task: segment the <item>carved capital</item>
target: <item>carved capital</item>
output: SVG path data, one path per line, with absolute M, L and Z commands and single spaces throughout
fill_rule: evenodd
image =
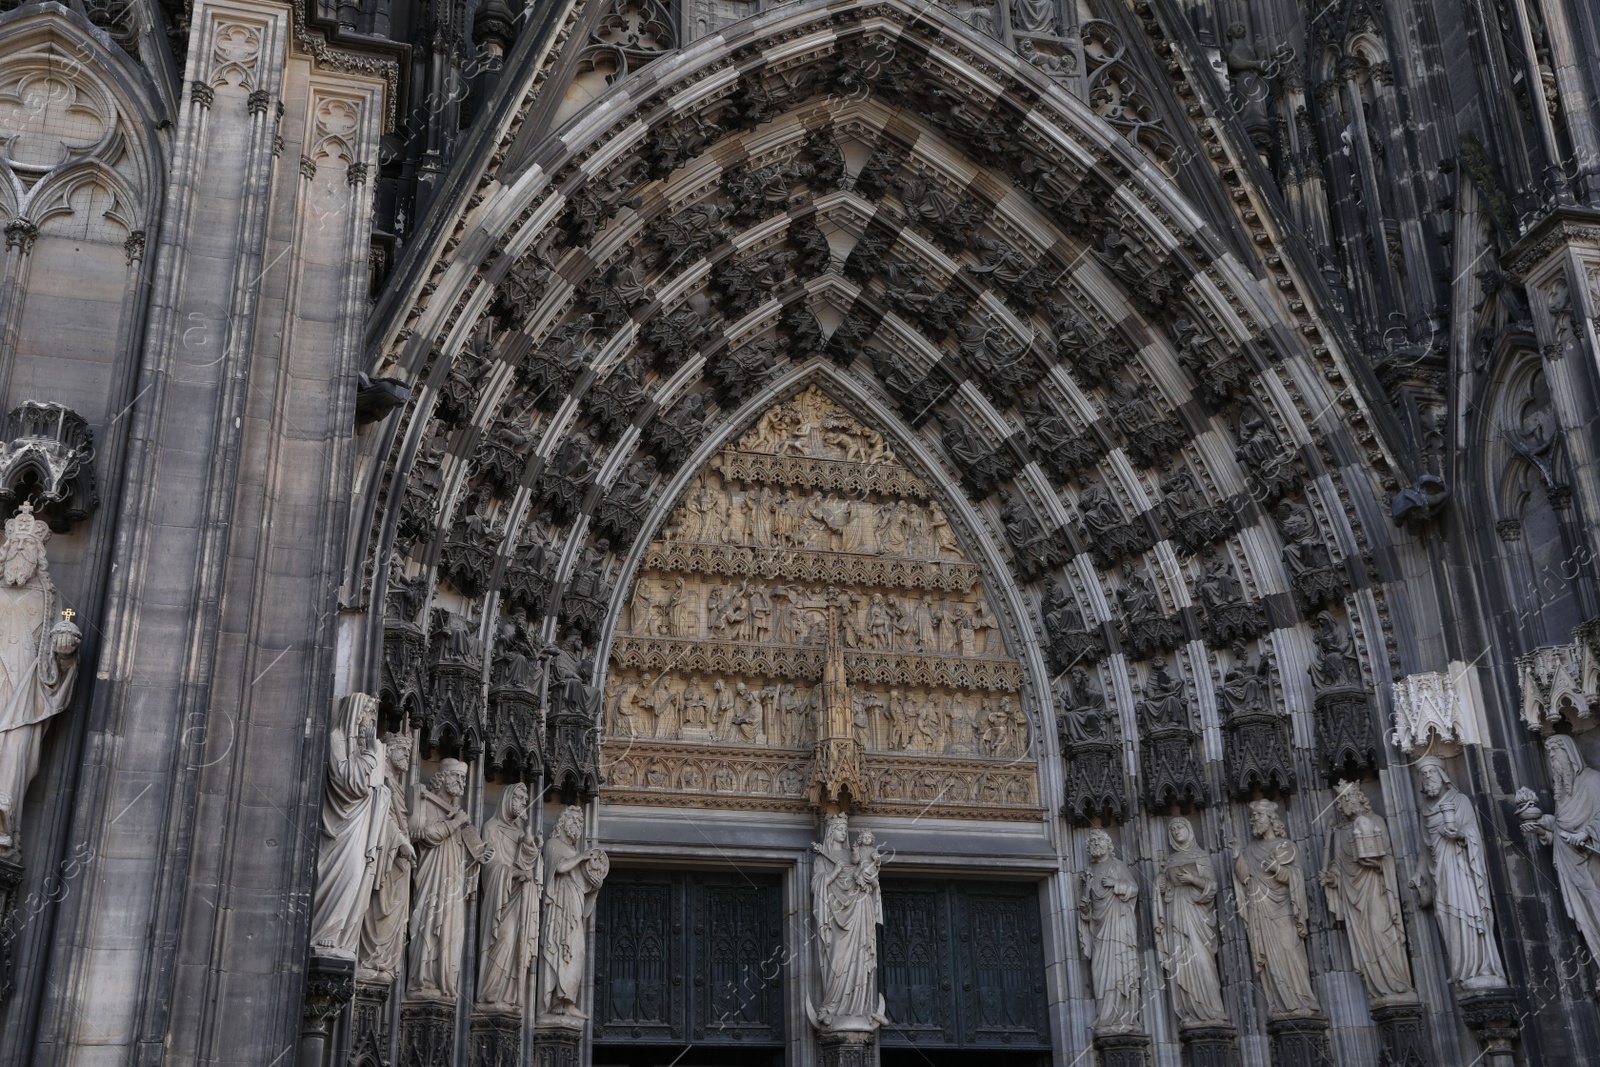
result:
M 127 262 L 130 266 L 144 258 L 146 243 L 146 231 L 138 230 L 131 233 L 124 243 L 124 249 Z
M 347 172 L 347 182 L 351 187 L 366 183 L 369 171 L 369 164 L 362 162 L 350 163 Z
M 252 114 L 267 113 L 271 100 L 270 95 L 265 89 L 257 89 L 250 93 L 247 102 L 248 111 Z
M 191 83 L 191 102 L 195 105 L 209 109 L 215 99 L 215 91 L 209 84 L 198 80 Z
M 317 172 L 317 163 L 308 157 L 303 155 L 300 160 L 300 171 L 303 177 L 309 180 L 315 179 Z
M 29 253 L 38 235 L 38 229 L 35 223 L 28 219 L 18 218 L 11 220 L 5 227 L 6 243 L 7 249 L 18 249 L 24 255 Z

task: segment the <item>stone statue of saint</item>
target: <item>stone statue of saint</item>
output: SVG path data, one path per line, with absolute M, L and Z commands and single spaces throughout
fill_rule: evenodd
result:
M 50 719 L 65 709 L 71 698 L 77 671 L 81 631 L 60 608 L 58 595 L 49 577 L 44 545 L 51 535 L 48 524 L 33 517 L 32 505 L 24 500 L 15 516 L 4 524 L 5 541 L 0 544 L 0 676 L 0 853 L 20 851 L 21 810 L 28 785 L 38 770 L 41 738 Z
M 1182 1028 L 1226 1025 L 1228 1021 L 1221 997 L 1221 982 L 1217 963 L 1218 929 L 1216 902 L 1218 883 L 1210 856 L 1196 846 L 1195 833 L 1189 820 L 1178 816 L 1169 823 L 1167 834 L 1170 849 L 1157 880 L 1156 940 L 1169 981 L 1170 997 Z
M 526 980 L 534 959 L 538 931 L 543 878 L 540 860 L 543 840 L 524 825 L 530 805 L 528 786 L 519 782 L 504 789 L 496 814 L 486 823 L 482 834 L 491 857 L 484 862 L 480 903 L 477 998 L 478 1007 L 520 1013 L 523 1005 Z
M 376 816 L 380 824 L 375 840 L 372 891 L 361 930 L 358 981 L 375 985 L 388 985 L 396 979 L 404 946 L 406 927 L 411 898 L 411 874 L 417 854 L 410 838 L 410 822 L 406 797 L 406 777 L 411 765 L 413 740 L 409 733 L 390 733 L 384 740 L 385 757 L 384 779 L 387 804 Z
M 1554 734 L 1546 738 L 1545 745 L 1555 807 L 1553 815 L 1539 812 L 1535 797 L 1525 788 L 1518 791 L 1518 810 L 1524 829 L 1553 847 L 1553 858 L 1566 910 L 1582 932 L 1591 954 L 1600 959 L 1600 772 L 1587 766 L 1571 736 Z
M 1321 1012 L 1313 991 L 1305 945 L 1308 911 L 1304 876 L 1296 847 L 1289 841 L 1275 801 L 1258 799 L 1250 804 L 1250 829 L 1254 839 L 1234 858 L 1235 899 L 1246 928 L 1256 971 L 1261 975 L 1271 1017 L 1312 1016 Z
M 1130 868 L 1116 856 L 1110 835 L 1102 829 L 1090 830 L 1087 843 L 1089 866 L 1081 875 L 1078 916 L 1082 954 L 1090 960 L 1092 986 L 1098 1010 L 1094 1026 L 1096 1034 L 1132 1033 L 1140 1029 L 1140 988 L 1136 914 L 1138 883 Z
M 1490 901 L 1484 845 L 1477 815 L 1468 799 L 1454 787 L 1442 760 L 1434 756 L 1423 756 L 1416 765 L 1426 799 L 1422 807 L 1423 828 L 1432 859 L 1428 894 L 1447 954 L 1450 977 L 1465 990 L 1506 987 L 1507 979 L 1495 939 L 1495 920 Z
M 311 944 L 313 955 L 356 959 L 363 919 L 370 896 L 382 816 L 388 805 L 383 748 L 376 736 L 377 698 L 359 692 L 340 699 L 341 717 L 330 732 L 327 779 L 322 808 L 317 884 L 313 904 Z
M 1414 1000 L 1392 850 L 1384 821 L 1373 813 L 1367 796 L 1353 783 L 1341 782 L 1334 802 L 1343 819 L 1331 821 L 1328 832 L 1327 862 L 1321 874 L 1331 915 L 1345 925 L 1356 967 L 1362 976 L 1371 1002 L 1376 1005 Z
M 824 1031 L 874 1032 L 884 1019 L 884 1004 L 877 990 L 877 926 L 883 921 L 879 873 L 883 860 L 871 831 L 860 832 L 853 850 L 850 844 L 846 815 L 833 813 L 824 820 L 821 841 L 812 845 L 816 855 L 811 882 L 813 911 L 820 964 L 822 1002 L 814 1009 L 808 996 L 807 1007 L 813 1026 Z
M 575 806 L 564 809 L 545 848 L 545 883 L 543 897 L 543 929 L 540 951 L 541 1020 L 578 1024 L 587 1017 L 578 1006 L 584 980 L 587 945 L 587 918 L 592 914 L 599 889 L 609 870 L 609 858 L 600 848 L 582 849 L 583 812 Z
M 446 758 L 427 786 L 419 787 L 411 804 L 411 837 L 420 854 L 416 874 L 410 928 L 407 998 L 454 1001 L 457 995 L 465 925 L 465 908 L 476 882 L 477 866 L 492 857 L 460 803 L 465 788 L 467 767 L 462 761 Z
M 1057 13 L 1055 0 L 1011 0 L 1012 30 L 1026 33 L 1057 34 Z

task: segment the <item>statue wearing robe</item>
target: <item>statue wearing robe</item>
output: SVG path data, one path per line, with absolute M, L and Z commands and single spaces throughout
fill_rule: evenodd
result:
M 819 957 L 822 994 L 820 1006 L 813 1008 L 808 997 L 807 1008 L 814 1026 L 823 1031 L 874 1031 L 883 1020 L 883 1001 L 877 990 L 877 927 L 882 921 L 882 902 L 878 874 L 882 861 L 870 831 L 859 834 L 855 849 L 850 848 L 847 817 L 836 813 L 825 818 L 822 841 L 813 845 L 815 858 L 811 882 L 813 913 Z
M 311 945 L 314 955 L 355 959 L 376 866 L 376 850 L 388 799 L 384 776 L 384 754 L 375 729 L 377 698 L 360 692 L 341 699 L 341 719 L 330 732 L 327 778 L 322 808 L 317 884 L 313 900 Z
M 1495 923 L 1487 879 L 1487 861 L 1477 815 L 1469 800 L 1454 787 L 1441 759 L 1425 755 L 1416 765 L 1426 799 L 1421 810 L 1424 833 L 1432 861 L 1430 871 L 1432 908 L 1445 946 L 1451 979 L 1466 989 L 1502 988 L 1508 982 L 1495 939 Z
M 44 545 L 51 535 L 47 523 L 33 518 L 31 504 L 24 500 L 15 516 L 4 524 L 5 540 L 0 546 L 0 669 L 0 852 L 20 851 L 21 810 L 28 785 L 37 772 L 43 733 L 50 719 L 64 710 L 72 697 L 82 633 L 70 620 L 70 612 L 61 612 L 57 593 L 49 577 Z
M 544 850 L 545 876 L 540 957 L 541 1020 L 579 1024 L 586 1016 L 578 1005 L 584 981 L 587 945 L 587 919 L 593 912 L 599 888 L 609 870 L 609 859 L 600 848 L 581 849 L 583 818 L 580 808 L 570 807 L 563 811 Z
M 1373 813 L 1366 797 L 1353 783 L 1342 783 L 1335 804 L 1343 818 L 1331 821 L 1328 833 L 1327 863 L 1321 875 L 1331 916 L 1345 925 L 1357 970 L 1362 975 L 1369 998 L 1375 1005 L 1415 999 L 1410 975 L 1392 851 L 1384 822 Z
M 1305 945 L 1308 910 L 1303 872 L 1296 847 L 1289 841 L 1275 802 L 1261 799 L 1250 804 L 1250 826 L 1253 839 L 1234 860 L 1235 899 L 1245 924 L 1255 967 L 1262 980 L 1271 1017 L 1312 1016 L 1321 1012 L 1313 991 Z
M 534 959 L 538 930 L 543 877 L 540 861 L 541 839 L 524 825 L 530 803 L 527 785 L 518 782 L 504 789 L 496 814 L 486 823 L 482 835 L 491 857 L 483 865 L 480 905 L 477 1000 L 480 1007 L 521 1013 L 526 980 Z
M 1555 733 L 1544 740 L 1555 806 L 1554 814 L 1539 814 L 1535 800 L 1524 790 L 1519 790 L 1519 810 L 1524 828 L 1552 846 L 1554 863 L 1566 910 L 1580 930 L 1592 955 L 1600 959 L 1600 773 L 1586 765 L 1572 737 Z
M 410 930 L 407 994 L 411 998 L 455 1001 L 457 993 L 465 932 L 465 906 L 475 887 L 477 867 L 492 855 L 459 802 L 465 787 L 466 765 L 454 759 L 445 759 L 427 787 L 419 787 L 411 805 L 411 837 L 420 854 L 415 881 Z
M 1096 1034 L 1136 1032 L 1140 1026 L 1140 990 L 1136 914 L 1138 881 L 1126 864 L 1115 856 L 1111 837 L 1103 830 L 1091 830 L 1088 841 L 1089 866 L 1082 874 L 1078 912 L 1082 953 L 1090 960 L 1092 985 L 1098 1011 L 1094 1025 Z
M 412 737 L 401 732 L 385 738 L 385 806 L 376 816 L 379 824 L 374 851 L 372 891 L 362 925 L 357 979 L 365 984 L 388 985 L 396 979 L 404 946 L 406 927 L 411 898 L 411 875 L 417 852 L 411 842 L 405 779 L 411 763 Z
M 1157 881 L 1158 915 L 1156 925 L 1156 939 L 1169 981 L 1169 993 L 1181 1027 L 1202 1027 L 1226 1024 L 1227 1018 L 1221 997 L 1221 982 L 1217 965 L 1218 923 L 1216 912 L 1217 878 L 1209 855 L 1196 847 L 1192 825 L 1186 818 L 1174 818 L 1168 826 L 1169 852 Z

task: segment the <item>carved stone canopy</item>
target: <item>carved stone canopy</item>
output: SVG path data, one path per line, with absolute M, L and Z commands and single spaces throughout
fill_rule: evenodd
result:
M 28 400 L 8 413 L 5 422 L 5 443 L 0 448 L 0 500 L 11 507 L 25 498 L 33 501 L 36 511 L 55 532 L 63 533 L 90 515 L 98 505 L 92 432 L 83 417 L 61 404 Z
M 1465 664 L 1453 664 L 1450 672 L 1425 672 L 1404 677 L 1393 683 L 1394 729 L 1390 739 L 1395 746 L 1407 755 L 1419 755 L 1435 744 L 1451 745 L 1473 743 L 1476 739 L 1476 729 L 1469 702 L 1471 698 L 1471 681 Z
M 1600 702 L 1600 618 L 1581 623 L 1574 631 L 1574 641 L 1565 644 L 1542 646 L 1519 658 L 1518 671 L 1522 718 L 1530 729 L 1547 732 L 1564 720 L 1576 726 L 1587 726 L 1593 719 L 1595 705 Z

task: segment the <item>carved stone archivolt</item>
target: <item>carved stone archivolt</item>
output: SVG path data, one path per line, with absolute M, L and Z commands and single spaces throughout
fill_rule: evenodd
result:
M 615 802 L 805 810 L 830 658 L 837 656 L 849 700 L 842 726 L 863 754 L 867 797 L 856 797 L 851 810 L 885 812 L 934 809 L 954 817 L 1037 818 L 1039 796 L 1030 723 L 1023 703 L 1021 666 L 1006 651 L 975 565 L 965 559 L 949 520 L 919 476 L 899 461 L 887 440 L 814 387 L 772 408 L 690 484 L 657 540 L 647 547 L 629 598 L 624 628 L 614 643 L 606 688 L 602 759 L 607 798 Z

